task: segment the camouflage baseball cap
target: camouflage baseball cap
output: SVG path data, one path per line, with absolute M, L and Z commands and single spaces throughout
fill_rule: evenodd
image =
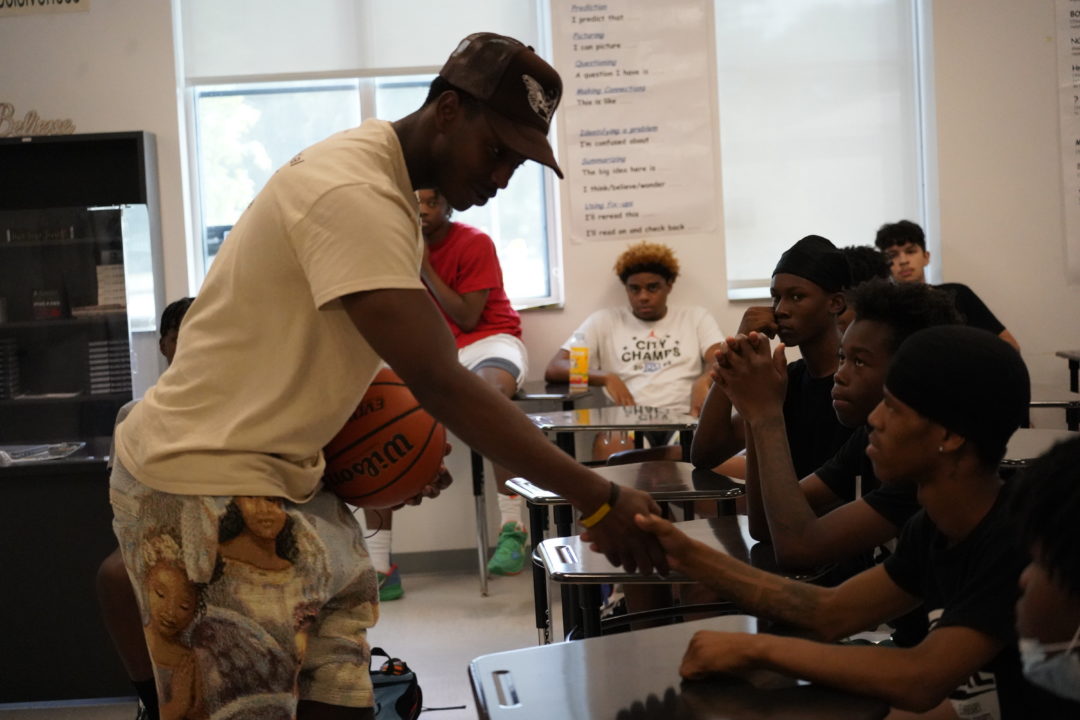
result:
M 537 55 L 533 49 L 512 38 L 494 33 L 481 32 L 468 35 L 453 51 L 438 74 L 450 84 L 477 99 L 489 110 L 488 117 L 495 133 L 506 146 L 526 157 L 548 166 L 562 179 L 563 174 L 557 163 L 547 137 L 552 116 L 561 100 L 562 82 L 556 70 Z

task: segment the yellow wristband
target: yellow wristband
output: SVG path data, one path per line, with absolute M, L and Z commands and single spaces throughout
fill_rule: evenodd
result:
M 619 486 L 612 482 L 608 501 L 604 503 L 592 514 L 589 517 L 580 519 L 581 524 L 587 529 L 594 526 L 603 520 L 616 504 L 619 494 Z
M 591 528 L 602 520 L 612 509 L 609 503 L 605 502 L 591 515 L 586 518 L 582 518 L 580 522 L 586 528 Z

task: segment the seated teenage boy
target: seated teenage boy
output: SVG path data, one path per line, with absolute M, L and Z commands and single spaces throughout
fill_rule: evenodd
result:
M 987 331 L 961 326 L 927 328 L 909 337 L 894 355 L 886 377 L 884 398 L 871 415 L 868 453 L 877 474 L 888 485 L 913 486 L 923 508 L 905 527 L 894 555 L 833 589 L 786 580 L 753 568 L 694 541 L 657 516 L 638 517 L 639 526 L 657 534 L 675 567 L 733 600 L 743 609 L 809 630 L 818 639 L 831 642 L 923 605 L 932 629 L 920 643 L 910 648 L 834 645 L 792 637 L 700 632 L 692 639 L 679 672 L 693 679 L 713 672 L 742 673 L 761 668 L 883 699 L 896 708 L 890 717 L 975 718 L 990 720 L 1065 717 L 1023 681 L 1013 629 L 1017 581 L 1026 560 L 1008 517 L 1007 493 L 997 471 L 1009 438 L 1026 415 L 1030 379 L 1018 352 Z M 993 395 L 984 391 L 989 381 L 995 386 Z
M 947 296 L 927 285 L 898 285 L 875 279 L 847 292 L 847 303 L 854 308 L 855 319 L 844 334 L 832 392 L 833 408 L 840 423 L 855 430 L 842 448 L 818 469 L 800 480 L 790 458 L 783 407 L 786 374 L 782 345 L 771 353 L 767 338 L 758 334 L 730 339 L 718 355 L 715 377 L 744 420 L 748 451 L 747 504 L 751 532 L 756 539 L 771 541 L 778 562 L 785 567 L 810 567 L 852 559 L 852 564 L 841 569 L 844 574 L 867 566 L 873 549 L 895 537 L 918 507 L 911 487 L 881 486 L 864 452 L 867 444 L 869 414 L 881 400 L 886 368 L 900 344 L 912 333 L 931 326 L 954 323 L 959 320 Z
M 618 257 L 614 269 L 625 289 L 630 306 L 607 308 L 593 312 L 575 332 L 583 335 L 590 351 L 589 385 L 602 386 L 617 405 L 639 405 L 671 409 L 678 412 L 698 415 L 709 384 L 707 363 L 723 340 L 723 335 L 711 314 L 704 307 L 668 305 L 668 298 L 679 272 L 679 264 L 670 247 L 644 241 L 631 246 Z M 570 338 L 548 363 L 544 377 L 549 383 L 569 382 Z M 615 452 L 633 447 L 623 438 L 601 434 L 594 448 L 594 458 L 603 459 Z M 650 445 L 663 444 L 667 437 L 650 437 Z
M 421 277 L 453 334 L 460 362 L 508 398 L 512 398 L 524 382 L 528 370 L 527 351 L 521 339 L 521 322 L 504 289 L 502 273 L 494 243 L 490 237 L 478 228 L 450 220 L 453 210 L 437 190 L 425 189 L 417 191 L 421 229 L 425 244 L 425 252 L 421 267 Z M 515 575 L 522 571 L 526 557 L 524 549 L 527 536 L 522 521 L 522 499 L 508 490 L 504 483 L 514 475 L 498 464 L 493 464 L 498 493 L 501 529 L 496 548 L 486 568 L 493 575 Z M 368 547 L 379 583 L 380 602 L 399 599 L 404 593 L 397 565 L 390 562 L 393 512 L 388 510 L 365 510 L 365 521 L 369 532 L 375 531 L 368 540 Z
M 1067 711 L 1056 717 L 1080 718 L 1080 553 L 1076 552 L 1080 543 L 1080 475 L 1080 439 L 1074 439 L 1058 445 L 1036 461 L 1017 480 L 1013 495 L 1013 507 L 1024 546 L 1030 551 L 1031 562 L 1020 575 L 1021 597 L 1017 604 L 1017 627 L 1023 672 L 1028 682 L 1067 701 Z
M 739 327 L 740 336 L 753 331 L 779 337 L 786 347 L 799 347 L 802 358 L 787 365 L 786 393 L 783 402 L 787 439 L 795 469 L 799 477 L 809 475 L 837 452 L 851 433 L 851 428 L 841 425 L 832 409 L 831 394 L 840 345 L 837 317 L 846 309 L 842 290 L 849 285 L 849 269 L 844 257 L 831 242 L 821 236 L 811 235 L 801 239 L 782 255 L 774 270 L 770 284 L 772 306 L 756 306 L 746 309 Z M 714 384 L 709 391 L 694 435 L 691 457 L 695 466 L 711 468 L 723 465 L 718 471 L 745 478 L 745 460 L 732 457 L 746 447 L 742 417 L 732 414 L 731 401 L 720 387 Z
M 907 220 L 880 226 L 875 239 L 875 245 L 889 260 L 894 280 L 899 283 L 926 283 L 925 270 L 930 261 L 930 254 L 926 248 L 925 234 L 919 225 Z M 997 335 L 1019 350 L 1019 345 L 1015 338 L 972 290 L 968 286 L 958 283 L 945 283 L 936 286 L 952 294 L 957 308 L 966 324 L 984 329 Z

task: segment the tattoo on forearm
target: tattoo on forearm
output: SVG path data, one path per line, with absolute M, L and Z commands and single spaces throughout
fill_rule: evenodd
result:
M 725 557 L 718 568 L 702 580 L 707 586 L 732 600 L 739 607 L 756 615 L 806 628 L 814 628 L 823 598 L 822 588 L 778 576 Z

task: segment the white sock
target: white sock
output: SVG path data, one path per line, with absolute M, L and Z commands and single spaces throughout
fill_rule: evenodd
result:
M 383 529 L 376 532 L 365 540 L 372 564 L 377 571 L 385 574 L 389 572 L 391 566 L 390 557 L 392 530 Z M 373 530 L 369 528 L 369 533 Z
M 500 493 L 498 495 L 498 504 L 501 516 L 500 524 L 500 528 L 510 521 L 523 528 L 522 513 L 523 499 L 518 495 L 507 495 Z

